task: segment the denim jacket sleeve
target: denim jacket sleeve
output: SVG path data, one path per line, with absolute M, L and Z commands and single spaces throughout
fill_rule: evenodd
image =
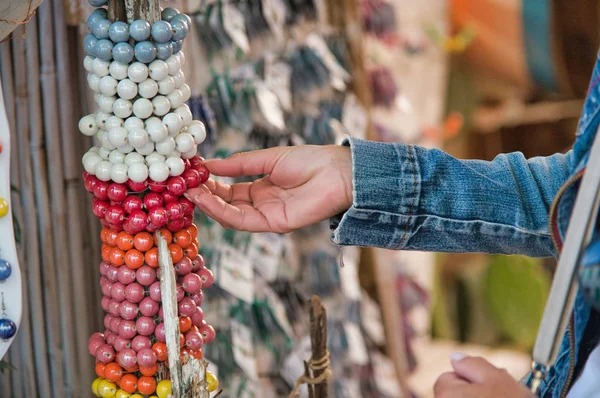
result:
M 493 161 L 459 160 L 438 149 L 427 149 L 411 145 L 371 142 L 351 138 L 346 143 L 352 150 L 354 192 L 353 205 L 346 213 L 331 220 L 332 241 L 339 245 L 370 246 L 391 249 L 448 252 L 477 252 L 507 254 L 522 254 L 539 257 L 555 255 L 548 225 L 548 213 L 557 192 L 567 179 L 572 168 L 572 153 L 526 159 L 522 153 L 499 154 Z

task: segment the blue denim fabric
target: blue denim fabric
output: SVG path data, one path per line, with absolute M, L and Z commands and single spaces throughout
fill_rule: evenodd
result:
M 354 192 L 353 205 L 348 211 L 332 220 L 332 241 L 339 245 L 371 246 L 389 249 L 449 252 L 477 252 L 537 256 L 556 256 L 549 230 L 548 213 L 557 193 L 566 181 L 585 166 L 600 119 L 600 62 L 597 60 L 577 132 L 577 137 L 573 150 L 566 154 L 527 159 L 520 153 L 501 154 L 491 162 L 472 160 L 458 160 L 441 151 L 402 144 L 379 143 L 350 139 L 344 144 L 350 145 L 352 151 Z M 575 352 L 570 352 L 568 333 L 564 338 L 556 363 L 549 369 L 539 396 L 545 398 L 558 398 L 567 380 L 572 356 L 577 360 L 591 308 L 579 293 L 574 308 L 574 321 Z M 579 185 L 575 183 L 564 192 L 557 204 L 557 221 L 561 237 L 565 234 Z

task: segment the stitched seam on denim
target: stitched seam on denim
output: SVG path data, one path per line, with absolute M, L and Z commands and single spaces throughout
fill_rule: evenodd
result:
M 412 169 L 413 181 L 413 194 L 412 202 L 407 215 L 409 217 L 413 216 L 413 212 L 416 204 L 417 198 L 417 181 L 415 160 L 413 158 L 413 149 L 412 145 L 407 145 L 406 149 L 408 153 L 408 159 Z M 404 244 L 405 244 L 408 239 L 410 224 L 411 223 L 407 221 L 403 231 L 404 236 L 401 236 L 400 240 L 396 247 L 399 248 Z M 400 160 L 402 157 L 398 151 L 398 147 L 394 146 L 399 157 Z
M 596 105 L 596 106 L 589 117 L 586 124 L 580 127 L 577 131 L 576 136 L 579 137 L 585 134 L 586 131 L 598 115 L 600 111 L 600 103 Z

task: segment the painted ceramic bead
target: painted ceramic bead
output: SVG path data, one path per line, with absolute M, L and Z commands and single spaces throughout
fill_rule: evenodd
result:
M 132 152 L 126 155 L 125 154 L 124 163 L 128 166 L 130 166 L 135 163 L 143 163 L 144 161 L 144 157 L 138 153 L 136 152 Z
M 179 57 L 175 55 L 173 55 L 166 60 L 169 70 L 169 75 L 173 76 L 174 75 L 178 73 L 181 69 L 181 61 Z
M 136 328 L 139 334 L 143 336 L 149 336 L 154 332 L 155 328 L 155 324 L 153 319 L 149 317 L 144 316 L 140 316 L 136 321 Z
M 109 181 L 112 168 L 112 164 L 108 161 L 102 161 L 96 166 L 95 173 L 96 177 L 101 181 Z
M 166 159 L 165 156 L 155 151 L 149 155 L 146 156 L 145 159 L 146 164 L 149 166 L 153 164 L 158 162 L 160 163 L 164 163 Z
M 185 82 L 185 76 L 183 72 L 181 70 L 172 76 L 175 82 L 175 88 L 180 88 Z
M 173 55 L 173 47 L 170 41 L 165 43 L 155 43 L 155 45 L 157 49 L 157 58 L 160 60 L 165 60 L 169 58 L 169 57 Z
M 124 123 L 124 127 L 129 131 L 130 131 L 135 128 L 144 128 L 144 121 L 136 117 L 132 116 L 132 117 L 127 118 Z
M 135 337 L 134 337 L 131 342 L 131 348 L 138 352 L 143 349 L 146 348 L 152 348 L 152 343 L 148 337 L 139 335 Z M 150 299 L 152 301 L 149 297 L 142 301 L 143 303 L 146 299 Z M 140 307 L 140 313 L 141 311 L 141 305 Z
M 138 91 L 140 96 L 144 98 L 150 99 L 155 97 L 158 92 L 158 85 L 156 81 L 151 78 L 149 78 L 138 84 Z
M 156 22 L 152 25 L 151 32 L 152 37 L 154 41 L 158 43 L 162 43 L 170 41 L 172 37 L 173 33 L 173 29 L 170 23 L 166 21 L 162 20 Z
M 154 109 L 154 114 L 158 116 L 163 116 L 167 114 L 171 109 L 171 104 L 167 97 L 160 95 L 159 95 L 152 98 L 152 102 Z
M 117 61 L 112 61 L 109 66 L 109 72 L 112 77 L 118 80 L 121 80 L 127 78 L 128 68 L 128 64 Z
M 82 163 L 85 170 L 87 172 L 95 175 L 95 171 L 98 165 L 102 162 L 102 158 L 98 155 L 94 154 L 95 155 L 91 155 L 83 160 Z
M 168 8 L 163 9 L 161 13 L 161 19 L 167 21 L 171 21 L 173 17 L 179 14 L 179 12 L 177 9 L 170 7 L 166 7 Z
M 99 112 L 96 112 L 96 122 L 97 124 L 99 129 L 104 129 L 105 127 L 106 120 L 110 117 L 112 112 L 109 113 L 101 111 L 97 111 Z
M 99 88 L 101 93 L 106 96 L 111 97 L 109 96 L 114 96 L 117 92 L 117 85 L 118 83 L 116 79 L 109 75 L 108 75 L 101 78 L 99 84 Z
M 148 69 L 149 67 L 149 77 L 154 80 L 158 81 L 162 80 L 168 76 L 168 66 L 165 61 L 158 59 L 160 60 L 156 60 L 149 64 Z
M 124 79 L 119 81 L 117 85 L 117 92 L 119 96 L 124 99 L 129 100 L 133 99 L 138 93 L 138 85 L 129 79 Z
M 156 182 L 162 182 L 166 181 L 169 176 L 170 171 L 168 167 L 167 167 L 165 163 L 157 163 L 150 164 L 149 170 L 149 174 L 150 178 Z
M 140 62 L 135 62 L 130 64 L 128 68 L 128 76 L 133 82 L 138 83 L 142 82 L 148 78 L 148 67 L 144 64 Z
M 166 156 L 170 154 L 176 147 L 176 141 L 171 137 L 167 137 L 166 139 L 158 143 L 156 143 L 156 151 L 161 154 Z
M 97 22 L 102 19 L 106 19 L 108 15 L 107 10 L 102 8 L 99 8 L 95 10 L 88 16 L 87 21 L 87 26 L 90 31 L 92 30 L 92 26 Z
M 183 193 L 185 193 L 187 187 L 186 184 L 185 180 L 180 176 L 174 176 L 176 177 L 171 177 L 167 182 L 167 188 L 169 192 L 170 192 L 177 197 L 183 195 Z
M 106 61 L 99 58 L 95 58 L 92 63 L 93 68 L 93 72 L 97 75 L 101 77 L 108 76 L 109 72 L 110 63 Z
M 143 286 L 149 287 L 151 285 L 156 281 L 156 271 L 149 266 L 145 265 L 141 267 L 136 271 L 136 281 Z M 143 262 L 143 257 L 142 260 Z
M 139 365 L 145 367 L 149 367 L 155 364 L 157 360 L 156 354 L 154 352 L 151 348 L 142 348 L 137 354 L 137 361 Z
M 149 143 L 141 147 L 136 148 L 136 151 L 140 154 L 146 156 L 152 153 L 155 149 L 155 143 L 153 142 L 149 142 Z
M 171 76 L 167 76 L 167 77 L 163 79 L 158 82 L 158 92 L 162 95 L 167 95 L 174 91 L 175 89 L 175 81 L 173 77 Z
M 205 141 L 206 136 L 206 132 L 205 127 L 203 123 L 199 121 L 192 121 L 188 127 L 187 131 L 194 139 L 196 145 L 198 145 Z
M 128 174 L 130 179 L 135 182 L 141 182 L 145 181 L 148 177 L 149 173 L 148 167 L 143 163 L 135 163 L 129 166 Z
M 127 196 L 127 187 L 122 183 L 114 183 L 109 185 L 107 193 L 109 199 L 116 202 L 122 202 Z
M 183 160 L 179 157 L 170 157 L 166 159 L 165 163 L 169 169 L 170 171 L 170 176 L 176 176 L 181 175 L 184 171 L 184 164 Z
M 186 18 L 182 13 L 173 17 L 170 22 L 173 32 L 172 41 L 179 41 L 185 39 L 185 38 L 189 32 L 190 27 Z
M 113 112 L 113 106 L 115 102 L 118 99 L 114 96 L 110 96 L 100 95 L 98 98 L 98 105 L 101 111 L 105 113 L 109 114 Z
M 10 276 L 12 272 L 12 268 L 11 265 L 8 261 L 0 259 L 0 282 L 6 281 Z
M 133 104 L 133 112 L 136 117 L 143 119 L 147 118 L 151 116 L 153 111 L 153 106 L 151 101 L 146 98 L 138 98 Z
M 98 39 L 108 39 L 109 37 L 109 30 L 111 26 L 110 20 L 106 19 L 98 19 L 94 24 L 92 28 L 92 34 Z
M 142 147 L 149 143 L 150 139 L 148 134 L 145 129 L 136 127 L 128 131 L 128 142 L 136 148 L 138 147 Z
M 191 151 L 195 146 L 195 141 L 192 135 L 188 133 L 181 133 L 177 135 L 175 139 L 176 143 L 176 147 L 179 152 L 185 153 Z
M 90 33 L 84 37 L 83 44 L 84 50 L 88 56 L 96 57 L 96 51 L 98 39 L 92 34 Z
M 111 173 L 110 175 L 112 180 L 117 183 L 125 183 L 128 179 L 128 166 L 122 163 L 118 163 L 120 164 L 113 164 L 112 166 Z
M 99 181 L 95 184 L 94 188 L 93 193 L 96 198 L 100 200 L 105 201 L 109 199 L 108 193 L 108 189 L 110 185 L 109 183 L 103 181 Z
M 114 128 L 119 127 L 123 128 L 124 123 L 123 119 L 113 115 L 108 118 L 105 123 L 104 129 L 108 131 L 109 131 Z
M 122 153 L 117 150 L 114 150 L 110 152 L 108 159 L 111 163 L 116 164 L 124 164 L 125 157 L 126 155 Z M 122 201 L 124 198 L 120 200 Z
M 147 21 L 143 20 L 135 20 L 130 24 L 129 29 L 129 33 L 131 38 L 139 42 L 147 40 L 150 36 L 151 32 L 151 26 Z
M 109 37 L 114 43 L 127 42 L 129 39 L 129 26 L 127 23 L 120 21 L 116 21 L 110 25 L 109 32 L 108 31 Z
M 133 105 L 130 100 L 126 100 L 122 98 L 119 98 L 114 101 L 112 108 L 113 113 L 117 116 L 123 119 L 127 118 L 132 114 L 133 110 Z
M 203 324 L 199 329 L 199 330 L 203 337 L 204 344 L 207 344 L 213 341 L 216 335 L 216 333 L 214 329 L 211 325 L 207 324 Z
M 173 53 L 174 55 L 178 54 L 181 50 L 183 45 L 183 40 L 178 40 L 180 41 L 171 41 L 171 43 L 173 47 Z
M 117 44 L 113 47 L 112 56 L 115 61 L 126 64 L 130 63 L 134 57 L 134 49 L 129 43 L 123 42 Z
M 87 136 L 94 136 L 98 130 L 98 126 L 96 122 L 95 114 L 91 114 L 85 116 L 80 119 L 78 126 L 81 133 Z
M 161 142 L 169 136 L 169 132 L 167 126 L 161 122 L 156 123 L 147 124 L 146 129 L 150 137 L 153 142 Z
M 96 57 L 102 60 L 107 62 L 112 60 L 113 55 L 113 51 L 114 45 L 110 40 L 106 39 L 98 40 L 95 50 L 96 54 Z
M 162 123 L 167 126 L 167 128 L 169 135 L 174 136 L 179 133 L 183 126 L 183 121 L 181 117 L 175 113 L 170 112 L 162 118 Z
M 93 73 L 88 73 L 87 78 L 88 87 L 95 93 L 98 93 L 100 90 L 100 81 L 101 77 Z
M 153 42 L 147 41 L 143 41 L 136 44 L 134 48 L 135 56 L 139 62 L 148 63 L 152 62 L 157 56 L 157 51 L 156 47 Z
M 130 368 L 137 364 L 137 353 L 132 349 L 125 349 L 118 353 L 117 359 L 118 363 L 124 368 Z M 120 333 L 124 338 L 123 333 Z
M 124 154 L 127 154 L 135 150 L 135 148 L 130 144 L 128 143 L 123 146 L 117 148 L 118 151 Z
M 128 132 L 124 127 L 112 127 L 108 132 L 108 138 L 112 145 L 118 148 L 127 144 Z
M 193 330 L 192 331 L 188 331 L 185 335 L 186 345 L 189 349 L 196 350 L 201 348 L 203 344 L 203 338 L 199 331 Z
M 179 107 L 183 104 L 183 95 L 181 91 L 177 89 L 174 89 L 171 93 L 166 96 L 169 100 L 173 109 L 175 109 Z

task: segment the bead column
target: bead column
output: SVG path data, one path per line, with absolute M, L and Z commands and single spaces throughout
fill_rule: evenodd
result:
M 85 116 L 79 121 L 79 129 L 84 135 L 96 137 L 99 143 L 83 156 L 85 190 L 93 194 L 92 211 L 101 220 L 102 258 L 100 269 L 105 331 L 90 336 L 88 351 L 96 358 L 96 378 L 91 389 L 99 397 L 168 397 L 171 393 L 171 382 L 166 378 L 167 354 L 162 308 L 157 242 L 153 235 L 158 230 L 167 241 L 177 277 L 177 294 L 182 364 L 190 357 L 203 358 L 202 346 L 215 338 L 214 329 L 204 321 L 201 307 L 203 290 L 213 284 L 213 276 L 198 253 L 197 227 L 192 223 L 194 206 L 184 195 L 187 189 L 197 187 L 208 179 L 209 173 L 197 153 L 197 145 L 204 141 L 206 133 L 202 122 L 192 120 L 191 111 L 185 103 L 190 97 L 190 89 L 181 70 L 185 58 L 181 50 L 183 42 L 191 27 L 191 18 L 172 8 L 163 9 L 159 20 L 150 24 L 147 20 L 109 21 L 105 0 L 88 0 L 96 8 L 86 21 L 90 32 L 84 39 L 86 78 L 99 108 L 96 113 Z M 218 386 L 213 375 L 207 374 L 206 378 L 213 391 Z

